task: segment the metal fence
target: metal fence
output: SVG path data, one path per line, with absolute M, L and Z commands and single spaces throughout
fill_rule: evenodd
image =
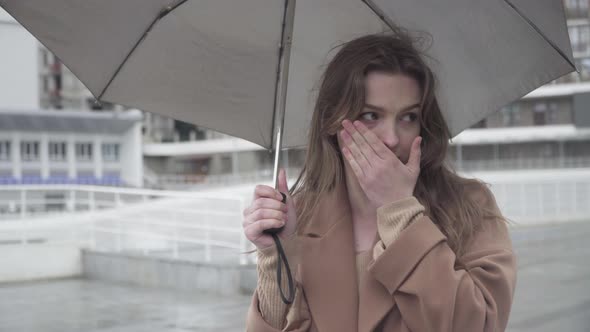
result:
M 590 157 L 581 156 L 577 157 L 551 158 L 524 158 L 502 159 L 476 160 L 466 160 L 456 161 L 455 163 L 458 170 L 467 172 L 472 171 L 518 171 L 536 169 L 550 169 L 573 168 L 586 168 L 590 167 Z
M 503 214 L 517 225 L 585 220 L 590 221 L 590 169 L 563 169 L 561 170 L 525 170 L 505 172 L 483 172 L 471 173 L 470 175 L 491 184 L 491 189 Z
M 47 243 L 76 243 L 81 247 L 101 251 L 128 253 L 183 260 L 237 264 L 246 264 L 255 261 L 255 255 L 243 254 L 254 248 L 244 237 L 241 225 L 243 208 L 249 203 L 254 184 L 228 188 L 233 194 L 209 192 L 205 193 L 80 186 L 0 186 L 0 244 L 33 245 Z M 489 183 L 503 214 L 512 221 L 515 226 L 540 223 L 590 219 L 590 169 L 563 169 L 559 170 L 536 170 L 501 172 L 482 172 L 467 174 Z
M 247 183 L 264 182 L 272 178 L 273 170 L 269 168 L 248 172 L 241 172 L 234 174 L 204 175 L 178 174 L 157 174 L 152 171 L 147 171 L 144 177 L 145 184 L 150 187 L 157 188 L 179 190 L 195 190 L 202 189 Z M 300 170 L 299 168 L 287 168 L 286 171 L 290 176 L 294 176 L 298 174 Z
M 253 248 L 244 237 L 241 228 L 242 213 L 246 199 L 245 195 L 185 192 L 78 186 L 15 186 L 11 187 L 0 187 L 0 218 L 0 244 L 78 243 L 81 247 L 101 251 L 129 253 L 195 261 L 240 263 L 245 264 L 253 260 L 252 255 L 243 254 Z

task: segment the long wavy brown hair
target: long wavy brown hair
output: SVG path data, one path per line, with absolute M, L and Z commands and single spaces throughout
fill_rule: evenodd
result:
M 421 170 L 413 195 L 425 206 L 426 212 L 448 238 L 448 243 L 457 255 L 461 254 L 482 220 L 489 214 L 496 215 L 493 211 L 486 209 L 471 193 L 473 187 L 491 197 L 489 189 L 480 181 L 459 177 L 447 162 L 446 156 L 450 137 L 450 132 L 441 112 L 434 93 L 436 84 L 434 74 L 424 60 L 425 55 L 416 48 L 416 41 L 407 33 L 401 30 L 394 33 L 367 35 L 351 41 L 343 45 L 327 66 L 321 79 L 308 139 L 305 162 L 296 182 L 290 191 L 296 202 L 299 229 L 307 222 L 317 206 L 318 198 L 334 189 L 338 181 L 344 181 L 344 162 L 338 146 L 336 135 L 343 119 L 357 119 L 365 104 L 365 79 L 368 73 L 374 71 L 406 75 L 418 81 L 422 96 L 421 134 L 422 138 Z

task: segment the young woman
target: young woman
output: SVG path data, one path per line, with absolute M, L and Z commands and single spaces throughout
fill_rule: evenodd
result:
M 244 212 L 244 233 L 257 246 L 259 282 L 247 318 L 247 331 L 503 331 L 507 324 L 516 282 L 516 265 L 506 224 L 491 193 L 482 182 L 459 177 L 445 163 L 450 134 L 434 95 L 435 78 L 407 35 L 367 35 L 345 44 L 328 65 L 322 79 L 311 125 L 305 165 L 293 189 L 288 189 L 285 172 L 281 170 L 278 189 L 260 185 L 255 188 L 253 202 Z M 288 306 L 280 300 L 275 272 L 277 257 L 273 239 L 262 230 L 284 226 L 281 236 L 296 282 L 295 301 Z M 286 204 L 281 203 L 281 192 L 288 194 Z

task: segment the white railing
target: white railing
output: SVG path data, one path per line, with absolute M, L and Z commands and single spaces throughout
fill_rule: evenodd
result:
M 103 213 L 93 220 L 93 232 L 89 248 L 100 251 L 123 252 L 136 252 L 144 255 L 165 256 L 170 258 L 201 261 L 234 262 L 238 261 L 242 264 L 248 263 L 253 257 L 242 254 L 252 249 L 251 245 L 244 236 L 241 227 L 241 213 L 244 204 L 242 198 L 177 198 L 133 206 L 127 209 L 118 209 Z
M 586 168 L 590 167 L 590 157 L 566 157 L 562 158 L 526 158 L 504 159 L 476 160 L 471 161 L 469 160 L 453 161 L 458 170 L 467 171 L 502 171 L 517 170 L 540 169 L 573 168 Z
M 18 218 L 23 219 L 39 215 L 79 211 L 91 211 L 108 208 L 114 208 L 129 203 L 149 200 L 164 195 L 159 191 L 112 187 L 73 185 L 2 185 L 0 189 L 0 220 Z
M 531 224 L 580 220 L 590 221 L 590 169 L 561 169 L 557 170 L 527 170 L 471 173 L 470 175 L 491 184 L 491 189 L 503 214 L 517 224 Z
M 160 174 L 150 173 L 150 176 L 145 179 L 146 185 L 154 186 L 159 188 L 176 189 L 193 189 L 206 188 L 218 186 L 234 185 L 238 184 L 270 181 L 273 174 L 273 169 L 263 169 L 250 172 L 242 172 L 235 174 L 207 175 Z M 299 173 L 300 169 L 296 168 L 289 168 L 286 173 L 291 177 L 296 177 Z
M 197 261 L 238 262 L 244 265 L 255 258 L 242 253 L 252 250 L 252 246 L 245 238 L 241 230 L 242 212 L 246 198 L 240 195 L 166 191 L 136 189 L 81 186 L 2 186 L 0 190 L 3 206 L 14 206 L 13 210 L 2 210 L 0 224 L 0 244 L 77 243 L 80 247 L 101 251 L 139 254 Z M 54 197 L 60 193 L 62 198 L 46 199 L 46 194 Z M 53 206 L 55 211 L 48 212 L 47 206 Z M 12 200 L 5 197 L 13 195 Z
M 76 243 L 81 247 L 99 251 L 146 255 L 184 260 L 246 264 L 255 260 L 255 255 L 242 254 L 253 248 L 243 235 L 241 224 L 243 208 L 249 203 L 253 186 L 247 185 L 238 190 L 229 188 L 234 194 L 168 191 L 104 187 L 78 186 L 0 186 L 0 200 L 4 207 L 12 205 L 12 210 L 0 209 L 0 216 L 5 217 L 0 222 L 0 251 L 3 244 L 33 245 L 43 243 Z M 561 169 L 557 170 L 541 170 L 485 172 L 467 174 L 489 183 L 503 214 L 517 225 L 578 220 L 590 220 L 590 169 Z M 48 205 L 63 208 L 50 214 L 41 215 Z M 55 198 L 57 193 L 63 193 L 61 197 Z

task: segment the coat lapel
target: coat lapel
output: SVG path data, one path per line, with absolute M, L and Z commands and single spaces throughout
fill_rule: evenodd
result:
M 301 231 L 301 253 L 300 276 L 313 320 L 319 331 L 357 331 L 358 302 L 356 274 L 356 263 L 354 249 L 354 237 L 349 204 L 345 187 L 335 188 L 330 194 L 322 198 L 315 212 L 308 223 Z
M 361 276 L 359 291 L 358 332 L 367 332 L 372 331 L 377 327 L 379 323 L 390 311 L 394 307 L 395 303 L 393 296 L 389 292 L 379 281 L 377 281 L 369 271 L 365 270 Z

